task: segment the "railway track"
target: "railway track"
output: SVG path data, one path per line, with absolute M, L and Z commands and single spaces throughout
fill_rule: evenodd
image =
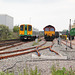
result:
M 7 50 L 0 51 L 0 53 L 4 53 L 2 54 L 0 54 L 0 58 L 3 59 L 4 59 L 6 60 L 0 60 L 1 61 L 0 66 L 1 64 L 0 68 L 1 66 L 2 71 L 6 72 L 7 70 L 12 71 L 14 69 L 16 73 L 16 67 L 19 67 L 21 70 L 24 66 L 25 69 L 25 63 L 30 69 L 30 65 L 31 67 L 35 67 L 35 65 L 40 67 L 39 70 L 41 68 L 43 72 L 44 68 L 43 70 L 44 67 L 47 71 L 49 67 L 49 69 L 51 68 L 48 66 L 52 66 L 53 63 L 57 63 L 55 64 L 58 65 L 56 64 L 60 62 L 60 67 L 62 62 L 63 65 L 66 65 L 64 64 L 65 62 L 67 66 L 70 62 L 70 65 L 75 64 L 72 62 L 75 62 L 75 59 L 49 59 L 45 58 L 43 59 L 39 57 L 42 57 L 42 52 L 43 54 L 45 50 L 46 53 L 46 51 L 51 54 L 54 53 L 56 58 L 56 56 L 57 56 L 61 57 L 59 52 L 57 52 L 57 49 L 55 52 L 56 46 L 54 50 L 53 48 L 55 45 L 54 41 L 52 44 L 52 42 L 50 43 L 45 41 L 44 40 L 42 44 L 40 43 L 39 47 L 38 45 L 36 46 L 30 46 L 28 42 L 27 45 L 28 43 L 29 47 L 28 46 L 23 49 L 21 49 L 15 50 L 15 49 L 11 51 L 7 51 Z M 32 55 L 34 54 L 39 58 L 33 58 Z M 14 57 L 14 54 L 20 54 L 22 55 L 16 55 L 18 56 L 15 55 Z M 52 52 L 48 50 L 50 50 L 54 51 Z M 26 54 L 23 52 L 28 52 Z M 8 57 L 6 56 L 11 56 L 9 57 Z M 6 59 L 6 58 L 10 58 L 8 59 Z M 58 45 L 57 47 L 59 47 Z M 23 54 L 21 54 L 22 52 Z M 11 59 L 10 57 L 11 57 L 12 57 Z M 59 48 L 58 49 L 59 51 Z M 55 53 L 56 52 L 58 53 Z
M 70 45 L 70 41 L 67 41 L 67 44 L 66 43 L 65 39 L 64 41 L 63 39 L 61 43 L 63 43 L 65 45 L 68 45 L 66 46 L 70 48 L 71 48 Z M 75 47 L 75 43 L 72 43 L 71 41 L 72 48 L 75 48 L 74 45 Z
M 53 42 L 52 45 L 48 46 L 44 48 L 39 48 L 47 43 L 46 42 L 45 40 L 44 43 L 38 46 L 26 48 L 24 49 L 15 50 L 9 51 L 4 51 L 7 49 L 12 47 L 10 47 L 2 49 L 0 49 L 0 59 L 5 59 L 11 57 L 22 55 L 34 52 L 37 52 L 37 55 L 40 56 L 39 50 L 40 51 L 41 50 L 48 49 L 52 52 L 56 53 L 58 55 L 60 54 L 55 51 L 51 49 L 53 45 Z M 23 44 L 24 44 L 24 43 L 23 42 Z M 15 44 L 15 46 L 16 46 L 16 45 Z M 2 51 L 2 52 L 1 53 L 1 51 Z
M 14 47 L 27 43 L 29 42 L 20 42 L 20 43 L 13 45 L 3 48 L 0 49 L 0 51 L 1 51 Z
M 11 39 L 9 40 L 4 40 L 0 41 L 0 47 L 11 45 L 17 43 L 21 42 L 20 41 L 19 39 Z

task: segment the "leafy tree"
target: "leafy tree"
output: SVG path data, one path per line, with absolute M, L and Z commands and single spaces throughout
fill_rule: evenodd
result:
M 9 27 L 4 25 L 0 25 L 0 39 L 7 39 L 10 31 L 9 32 Z
M 14 26 L 13 31 L 14 32 L 19 32 L 19 26 Z

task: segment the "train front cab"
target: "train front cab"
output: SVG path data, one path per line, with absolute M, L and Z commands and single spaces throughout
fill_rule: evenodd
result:
M 32 35 L 32 26 L 31 25 L 27 25 L 23 24 L 24 25 L 20 25 L 19 33 L 20 39 L 21 40 L 26 39 L 30 39 Z
M 51 27 L 48 27 L 44 28 L 44 38 L 47 40 L 53 40 L 55 37 L 55 29 Z

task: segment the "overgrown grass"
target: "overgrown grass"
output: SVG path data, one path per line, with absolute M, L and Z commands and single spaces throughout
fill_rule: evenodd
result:
M 7 71 L 6 73 L 4 72 L 0 72 L 0 75 L 14 75 L 14 72 L 10 73 Z
M 69 70 L 65 70 L 67 69 L 64 67 L 61 69 L 59 68 L 57 69 L 54 64 L 51 68 L 51 75 L 75 75 L 75 70 L 72 70 L 72 67 L 69 68 Z M 18 75 L 40 75 L 42 74 L 38 72 L 37 65 L 33 71 L 32 67 L 29 71 L 28 68 L 24 69 L 23 72 L 18 71 Z M 0 72 L 0 75 L 15 75 L 14 71 L 10 73 L 7 71 L 6 73 L 4 72 Z
M 18 72 L 18 75 L 41 75 L 41 73 L 38 73 L 38 71 L 37 67 L 35 67 L 34 71 L 31 67 L 30 72 L 27 68 L 23 70 L 23 72 L 22 74 L 19 70 Z M 9 73 L 8 70 L 5 74 L 5 72 L 0 72 L 0 75 L 15 75 L 15 73 L 13 72 Z
M 72 67 L 68 68 L 71 70 L 66 70 L 66 68 L 64 66 L 62 69 L 58 69 L 53 65 L 51 69 L 52 75 L 75 75 L 75 71 L 71 69 L 73 68 Z

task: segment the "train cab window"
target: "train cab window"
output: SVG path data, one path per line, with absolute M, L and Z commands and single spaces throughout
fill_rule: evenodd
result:
M 50 28 L 50 31 L 54 31 L 54 28 Z
M 27 30 L 27 26 L 25 26 L 25 30 Z
M 31 31 L 32 30 L 32 26 L 28 26 L 28 31 Z
M 45 31 L 49 31 L 49 28 L 45 28 Z
M 21 25 L 20 28 L 21 31 L 23 31 L 23 25 Z

